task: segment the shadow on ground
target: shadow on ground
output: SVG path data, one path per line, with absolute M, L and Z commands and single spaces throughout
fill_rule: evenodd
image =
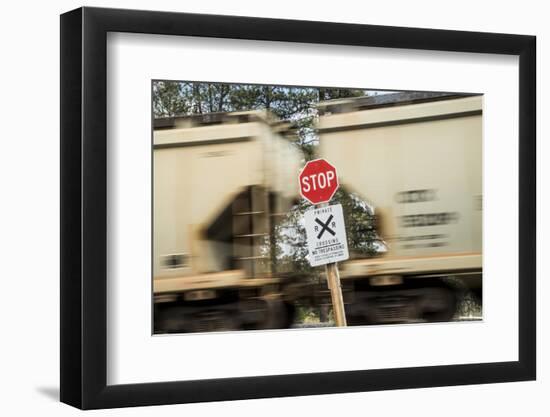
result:
M 59 401 L 60 392 L 59 391 L 59 387 L 55 387 L 51 386 L 49 387 L 38 387 L 36 388 L 37 392 L 50 399 L 55 401 Z

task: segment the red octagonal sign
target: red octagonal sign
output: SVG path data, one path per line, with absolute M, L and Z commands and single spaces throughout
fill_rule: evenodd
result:
M 299 176 L 300 190 L 302 196 L 310 202 L 314 204 L 318 204 L 330 201 L 339 186 L 336 168 L 324 159 L 316 159 L 306 163 Z

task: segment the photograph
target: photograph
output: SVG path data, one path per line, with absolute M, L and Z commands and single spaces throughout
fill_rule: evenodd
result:
M 153 80 L 151 84 L 152 140 L 152 284 L 153 334 L 168 334 L 332 327 L 482 321 L 483 123 L 483 92 L 392 91 L 373 88 L 271 85 L 177 80 Z
M 542 402 L 537 344 L 546 334 L 538 332 L 537 299 L 537 145 L 537 47 L 543 19 L 519 7 L 499 14 L 465 7 L 446 14 L 448 21 L 417 11 L 389 7 L 383 14 L 372 13 L 386 5 L 338 7 L 346 16 L 298 4 L 264 13 L 225 2 L 208 9 L 174 9 L 81 7 L 63 10 L 55 43 L 59 46 L 59 107 L 33 113 L 42 128 L 44 115 L 59 128 L 59 143 L 52 157 L 30 149 L 28 140 L 17 140 L 31 119 L 24 110 L 35 95 L 12 93 L 26 103 L 16 106 L 22 117 L 9 122 L 11 142 L 24 146 L 15 154 L 32 158 L 12 171 L 59 162 L 59 194 L 52 193 L 59 208 L 59 243 L 59 293 L 41 298 L 60 301 L 50 328 L 37 326 L 56 340 L 50 347 L 58 352 L 59 400 L 80 410 L 130 407 L 142 414 L 157 404 L 172 416 L 193 403 L 220 402 L 211 414 L 251 414 L 333 414 L 362 407 L 377 413 L 412 414 L 427 407 L 462 415 L 478 403 L 484 413 L 536 410 Z M 23 190 L 37 190 L 14 209 L 35 211 L 46 190 L 35 186 L 36 174 Z M 42 353 L 36 360 L 49 366 L 51 354 Z M 455 402 L 457 390 L 470 397 L 470 401 Z M 28 235 L 18 232 L 23 240 L 17 249 L 29 247 Z M 16 321 L 30 339 L 43 340 Z M 23 372 L 21 377 L 34 382 L 37 376 Z M 41 147 L 43 136 L 31 137 Z M 519 392 L 526 401 L 513 402 Z

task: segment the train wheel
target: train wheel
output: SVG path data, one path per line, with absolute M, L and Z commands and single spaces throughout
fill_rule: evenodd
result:
M 284 320 L 282 329 L 283 328 L 290 328 L 294 324 L 296 312 L 296 306 L 292 303 L 284 302 L 283 304 L 286 311 L 286 320 Z
M 355 303 L 345 304 L 345 309 L 346 321 L 348 326 L 360 326 L 365 325 L 372 324 L 372 320 L 369 320 L 368 313 L 368 309 L 365 308 L 365 299 L 360 297 L 357 298 L 361 301 Z
M 183 325 L 184 310 L 182 307 L 175 305 L 165 305 L 157 307 L 155 305 L 154 316 L 154 333 L 178 333 L 185 332 L 185 329 Z
M 368 320 L 364 317 L 351 315 L 350 316 L 346 316 L 346 322 L 348 326 L 359 326 L 366 325 L 370 324 Z
M 424 300 L 422 308 L 422 318 L 429 322 L 442 322 L 451 321 L 455 315 L 457 308 L 457 296 L 453 290 L 445 287 L 438 288 L 430 288 L 429 291 Z
M 289 327 L 289 320 L 291 325 L 293 318 L 290 314 L 290 311 L 287 307 L 286 303 L 279 299 L 264 299 L 265 305 L 265 318 L 257 325 L 257 329 L 281 329 Z
M 189 318 L 187 326 L 190 332 L 200 332 L 223 331 L 229 331 L 238 330 L 239 323 L 235 315 L 230 312 L 231 311 L 220 309 L 209 309 L 193 315 Z

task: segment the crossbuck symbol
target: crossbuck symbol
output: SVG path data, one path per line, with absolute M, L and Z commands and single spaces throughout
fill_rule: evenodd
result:
M 320 239 L 322 235 L 323 235 L 325 231 L 329 232 L 330 234 L 334 236 L 336 234 L 335 231 L 330 228 L 329 225 L 333 218 L 333 215 L 331 214 L 326 221 L 326 223 L 323 223 L 319 218 L 315 218 L 315 222 L 318 223 L 321 227 L 321 229 L 318 235 L 317 234 L 317 239 Z M 332 222 L 331 226 L 334 228 L 336 224 L 335 222 Z M 319 227 L 315 226 L 315 231 L 317 231 Z

